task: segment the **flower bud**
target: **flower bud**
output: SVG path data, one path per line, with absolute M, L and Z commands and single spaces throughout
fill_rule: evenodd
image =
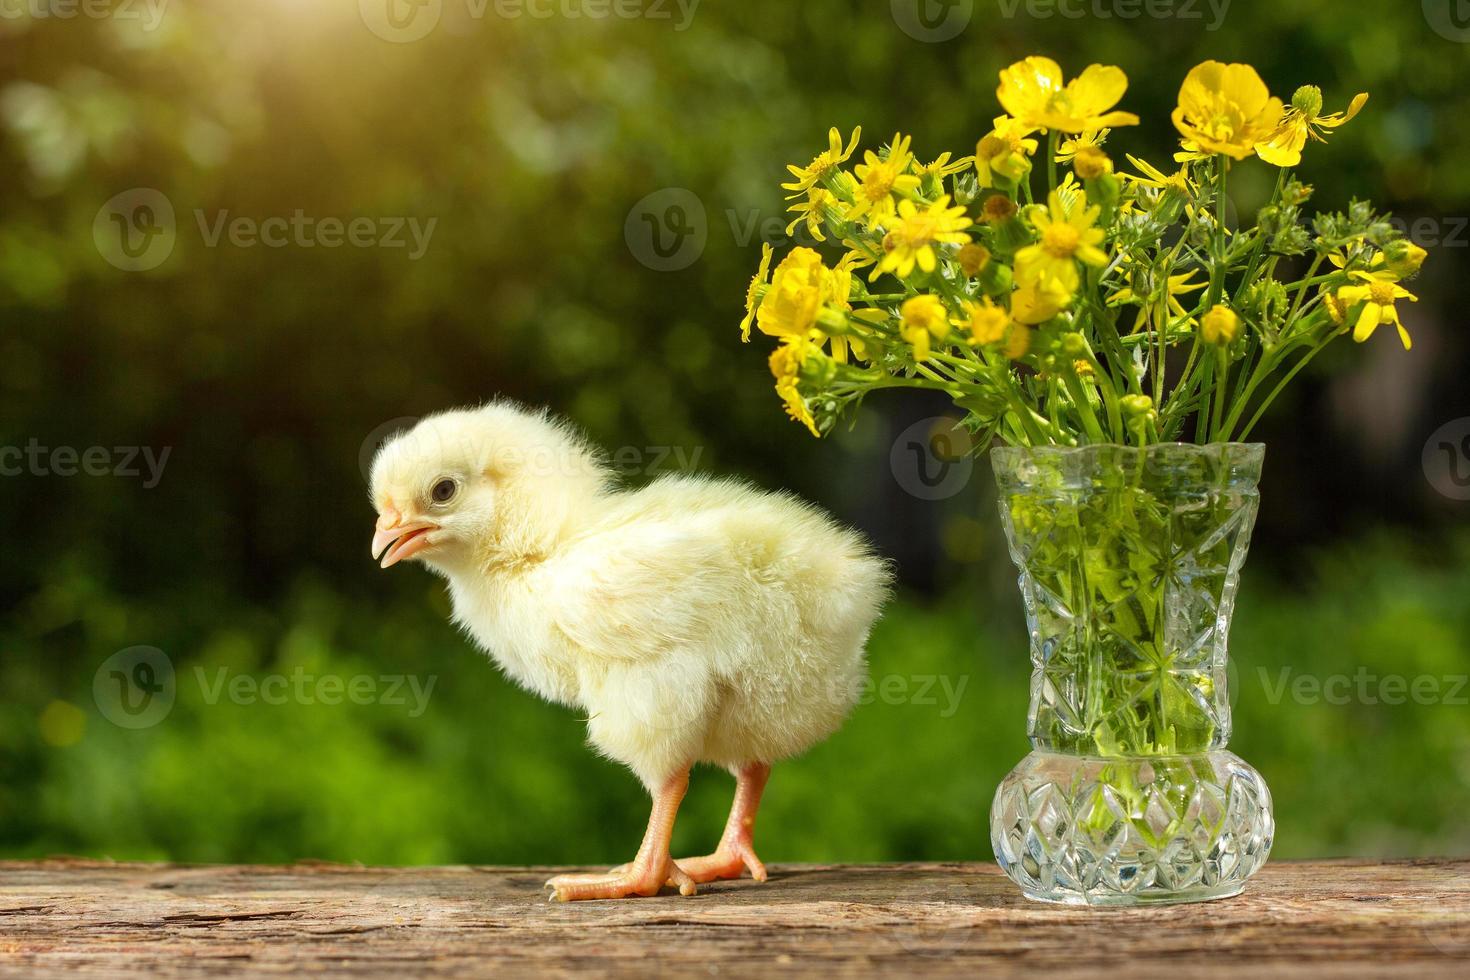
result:
M 1292 107 L 1302 114 L 1310 119 L 1314 119 L 1320 114 L 1323 104 L 1322 94 L 1320 88 L 1314 85 L 1305 85 L 1298 88 L 1292 96 Z
M 1427 254 L 1423 248 L 1412 242 L 1405 239 L 1397 239 L 1384 248 L 1384 255 L 1388 269 L 1396 275 L 1403 277 L 1411 276 L 1418 272 Z
M 984 293 L 989 296 L 1002 296 L 1007 295 L 1012 291 L 1014 284 L 1013 272 L 1010 266 L 998 262 L 992 261 L 982 269 L 978 278 L 979 285 Z
M 1007 220 L 1016 214 L 1017 208 L 1015 202 L 1004 194 L 996 193 L 987 197 L 982 204 L 981 212 L 983 221 L 989 223 L 1001 222 Z
M 990 251 L 982 245 L 970 243 L 961 247 L 958 253 L 957 258 L 962 271 L 967 278 L 973 278 L 983 270 L 990 262 Z
M 1127 394 L 1120 399 L 1119 403 L 1125 414 L 1131 417 L 1138 417 L 1146 415 L 1153 410 L 1153 402 L 1151 396 L 1140 394 Z
M 802 361 L 798 372 L 801 379 L 818 387 L 824 387 L 836 379 L 837 368 L 836 363 L 820 349 L 815 349 Z
M 1227 346 L 1236 340 L 1240 334 L 1240 320 L 1235 312 L 1223 304 L 1217 304 L 1202 316 L 1200 323 L 1200 333 L 1206 343 L 1219 346 Z
M 1069 357 L 1075 359 L 1085 357 L 1088 352 L 1088 343 L 1081 333 L 1075 331 L 1064 334 L 1061 340 L 1061 350 Z

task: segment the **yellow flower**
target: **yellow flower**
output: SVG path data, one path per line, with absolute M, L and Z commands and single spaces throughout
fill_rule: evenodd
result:
M 1069 203 L 1058 192 L 1053 191 L 1046 208 L 1037 210 L 1032 220 L 1041 235 L 1041 241 L 1023 248 L 1016 253 L 1016 271 L 1018 280 L 1046 280 L 1058 282 L 1068 293 L 1075 292 L 1080 282 L 1076 259 L 1098 268 L 1106 264 L 1108 256 L 1097 246 L 1104 240 L 1104 231 L 1094 226 L 1101 209 L 1095 205 L 1088 207 L 1084 196 L 1078 195 Z
M 1336 128 L 1352 119 L 1368 99 L 1368 93 L 1360 93 L 1354 97 L 1345 112 L 1321 116 L 1322 102 L 1321 90 L 1315 86 L 1303 86 L 1294 93 L 1291 106 L 1287 108 L 1276 129 L 1265 142 L 1256 147 L 1256 153 L 1265 161 L 1279 167 L 1291 167 L 1300 164 L 1302 151 L 1309 137 L 1320 142 L 1327 142 L 1319 130 Z
M 886 158 L 881 158 L 871 150 L 865 152 L 865 162 L 854 169 L 859 182 L 854 195 L 854 203 L 847 215 L 849 220 L 864 219 L 867 226 L 884 225 L 895 215 L 894 194 L 909 195 L 917 190 L 921 182 L 921 178 L 906 172 L 913 158 L 909 150 L 910 138 L 896 133 Z
M 1172 119 L 1182 136 L 1201 151 L 1226 154 L 1237 160 L 1250 156 L 1258 144 L 1267 141 L 1281 120 L 1283 108 L 1281 101 L 1272 96 L 1254 68 L 1248 65 L 1205 61 L 1190 71 L 1181 86 Z
M 1056 157 L 1057 163 L 1067 163 L 1072 161 L 1079 151 L 1090 148 L 1096 148 L 1100 149 L 1110 131 L 1106 128 L 1094 131 L 1087 131 L 1063 140 L 1059 145 Z
M 1416 303 L 1418 298 L 1398 284 L 1398 276 L 1387 270 L 1373 272 L 1355 271 L 1349 273 L 1350 278 L 1358 280 L 1360 284 L 1342 286 L 1337 291 L 1337 299 L 1342 304 L 1345 316 L 1347 309 L 1362 301 L 1363 306 L 1354 326 L 1353 338 L 1357 343 L 1365 342 L 1382 322 L 1395 324 L 1405 350 L 1411 349 L 1411 338 L 1400 320 L 1395 305 L 1396 299 L 1406 299 Z
M 900 336 L 913 346 L 915 359 L 922 361 L 930 356 L 930 338 L 942 339 L 948 335 L 949 329 L 948 314 L 943 304 L 935 295 L 922 294 L 907 299 L 900 308 Z
M 1122 174 L 1121 176 L 1137 185 L 1161 191 L 1173 191 L 1186 196 L 1193 195 L 1195 188 L 1188 176 L 1187 168 L 1182 167 L 1174 173 L 1167 175 L 1146 161 L 1131 155 L 1126 155 L 1129 162 L 1140 171 L 1140 175 Z
M 830 211 L 840 212 L 840 202 L 828 189 L 818 186 L 813 186 L 807 189 L 807 199 L 792 205 L 786 210 L 799 215 L 788 224 L 786 231 L 788 236 L 794 233 L 795 228 L 804 221 L 809 232 L 817 241 L 826 241 L 822 228 L 826 214 Z
M 1096 178 L 1113 171 L 1113 162 L 1101 148 L 1111 130 L 1105 128 L 1097 131 L 1089 131 L 1065 140 L 1060 144 L 1055 158 L 1058 163 L 1072 163 L 1076 175 L 1084 180 Z
M 916 161 L 913 166 L 913 173 L 921 178 L 933 175 L 940 178 L 964 171 L 970 167 L 974 161 L 973 157 L 965 157 L 950 163 L 951 152 L 945 151 L 933 161 L 927 164 L 921 164 Z
M 966 300 L 962 305 L 966 316 L 965 322 L 974 343 L 980 345 L 994 344 L 1004 340 L 1012 321 L 1006 310 L 993 302 L 987 297 L 982 297 L 978 302 Z
M 983 189 L 993 186 L 997 175 L 1013 182 L 1020 180 L 1031 168 L 1029 157 L 1038 149 L 1038 140 L 1029 137 L 1035 130 L 1003 114 L 994 119 L 992 131 L 978 141 L 974 158 L 979 185 Z
M 964 244 L 970 242 L 970 236 L 962 231 L 973 224 L 963 206 L 949 207 L 950 197 L 944 194 L 921 212 L 912 200 L 899 201 L 897 212 L 898 222 L 884 239 L 885 254 L 869 278 L 876 279 L 882 272 L 891 271 L 901 278 L 909 277 L 916 264 L 924 273 L 932 272 L 937 265 L 936 244 Z
M 1096 146 L 1082 147 L 1076 152 L 1073 158 L 1074 171 L 1078 177 L 1085 180 L 1098 178 L 1113 171 L 1113 163 L 1106 153 Z
M 834 309 L 846 312 L 851 310 L 850 299 L 854 266 L 867 263 L 857 252 L 850 252 L 841 259 L 829 274 L 829 292 L 826 303 Z M 866 360 L 867 354 L 862 342 L 858 337 L 850 335 L 834 335 L 829 338 L 831 343 L 833 360 L 843 364 L 848 363 L 849 348 L 855 357 Z
M 1240 333 L 1241 324 L 1238 315 L 1225 304 L 1217 304 L 1203 315 L 1200 322 L 1200 336 L 1206 343 L 1218 346 L 1227 346 L 1236 340 Z
M 1069 304 L 1073 293 L 1054 280 L 1033 279 L 1019 280 L 1018 287 L 1011 295 L 1011 317 L 1020 324 L 1035 325 L 1049 320 Z
M 788 169 L 795 178 L 795 182 L 782 184 L 783 188 L 793 192 L 787 199 L 798 198 L 810 188 L 831 176 L 841 164 L 849 158 L 855 149 L 861 134 L 861 127 L 855 128 L 847 145 L 843 146 L 840 132 L 834 127 L 829 130 L 829 148 L 818 154 L 806 168 L 788 164 Z
M 1207 283 L 1192 281 L 1198 270 L 1191 270 L 1185 273 L 1169 276 L 1166 285 L 1168 296 L 1168 311 L 1175 317 L 1188 317 L 1188 312 L 1177 298 L 1206 287 Z M 1131 286 L 1121 290 L 1108 297 L 1107 306 L 1115 306 L 1130 303 L 1140 304 L 1149 297 L 1139 297 Z M 1143 328 L 1144 323 L 1141 318 L 1134 328 L 1135 332 Z
M 1124 72 L 1116 66 L 1089 65 L 1076 79 L 1064 84 L 1062 70 L 1056 62 L 1048 58 L 1033 56 L 1013 64 L 1001 72 L 997 98 L 1008 113 L 1027 125 L 1035 128 L 1075 133 L 1115 126 L 1139 124 L 1138 116 L 1129 113 L 1111 110 L 1126 92 L 1128 81 Z
M 745 315 L 740 324 L 742 342 L 748 342 L 752 323 L 756 316 L 761 297 L 767 284 L 770 265 L 773 253 L 772 245 L 763 244 L 760 263 L 757 274 L 753 277 L 747 289 Z
M 1346 320 L 1347 307 L 1329 288 L 1324 286 L 1318 291 L 1334 325 L 1342 327 Z
M 813 418 L 799 390 L 798 383 L 802 368 L 808 359 L 821 356 L 820 350 L 802 337 L 784 337 L 782 343 L 769 355 L 768 364 L 775 381 L 775 389 L 785 404 L 786 411 L 791 418 L 804 424 L 814 436 L 821 437 Z
M 762 332 L 773 336 L 806 338 L 814 330 L 817 316 L 831 289 L 831 278 L 818 253 L 808 247 L 799 247 L 792 250 L 778 266 L 756 312 L 756 323 Z

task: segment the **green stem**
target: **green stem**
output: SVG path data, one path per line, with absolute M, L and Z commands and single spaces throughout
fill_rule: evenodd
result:
M 1222 346 L 1217 349 L 1217 377 L 1215 381 L 1213 410 L 1211 426 L 1212 437 L 1211 441 L 1217 441 L 1220 437 L 1222 425 L 1223 410 L 1227 395 L 1229 367 L 1229 357 L 1227 348 Z
M 1047 155 L 1048 181 L 1049 191 L 1055 191 L 1058 185 L 1056 159 L 1058 144 L 1058 131 L 1053 129 L 1048 132 Z
M 1070 365 L 1065 370 L 1064 383 L 1072 400 L 1077 407 L 1079 415 L 1090 440 L 1095 443 L 1106 443 L 1107 439 L 1102 430 L 1095 412 L 1079 378 Z
M 1287 385 L 1318 353 L 1326 347 L 1326 342 L 1316 347 L 1303 357 L 1291 368 L 1266 397 L 1241 432 L 1240 440 L 1246 440 L 1264 413 Z

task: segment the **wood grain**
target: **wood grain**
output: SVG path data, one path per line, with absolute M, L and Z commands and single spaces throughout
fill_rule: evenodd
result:
M 341 976 L 568 975 L 593 970 L 609 975 L 701 974 L 972 975 L 976 972 L 1064 976 L 1110 971 L 1119 976 L 1470 976 L 1470 860 L 1273 862 L 1258 874 L 1242 897 L 1211 903 L 1136 910 L 1081 910 L 1028 903 L 991 864 L 898 864 L 875 866 L 775 865 L 770 882 L 739 881 L 704 886 L 698 896 L 560 905 L 544 902 L 542 881 L 563 869 L 455 867 L 392 869 L 313 864 L 278 867 L 143 865 L 60 860 L 0 864 L 0 976 L 208 977 L 228 974 Z

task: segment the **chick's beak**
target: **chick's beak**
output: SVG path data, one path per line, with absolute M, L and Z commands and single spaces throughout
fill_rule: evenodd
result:
M 432 544 L 429 539 L 431 531 L 438 530 L 438 525 L 428 521 L 405 521 L 402 514 L 392 509 L 386 509 L 378 518 L 370 552 L 375 560 L 381 558 L 381 568 L 387 568 L 420 552 Z

